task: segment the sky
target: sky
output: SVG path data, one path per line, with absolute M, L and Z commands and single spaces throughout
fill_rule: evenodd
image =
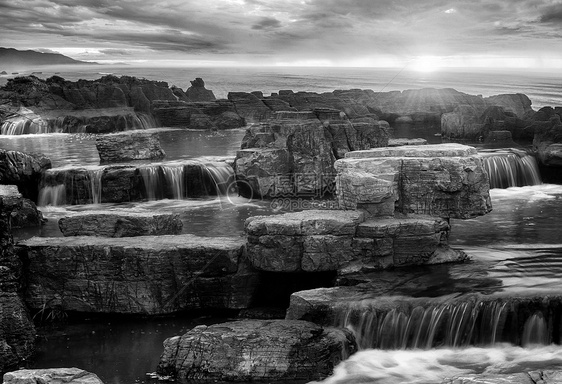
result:
M 0 46 L 62 53 L 75 59 L 105 63 L 118 62 L 135 63 L 139 65 L 242 65 L 385 67 L 399 67 L 407 65 L 420 70 L 430 70 L 441 67 L 543 68 L 548 69 L 562 68 L 562 0 L 220 0 L 0 0 Z

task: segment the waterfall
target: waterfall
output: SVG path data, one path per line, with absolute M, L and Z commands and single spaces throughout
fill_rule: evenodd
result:
M 223 196 L 229 194 L 229 186 L 234 185 L 234 172 L 231 166 L 224 162 L 203 162 L 195 160 L 187 160 L 179 162 L 162 164 L 153 164 L 139 168 L 139 172 L 143 180 L 145 189 L 146 196 L 148 200 L 156 200 L 164 198 L 181 199 L 204 196 L 217 195 Z
M 482 158 L 484 169 L 489 174 L 491 188 L 499 188 L 518 187 L 532 185 L 537 185 L 542 183 L 537 163 L 534 157 L 522 150 L 511 148 L 512 149 L 489 150 L 483 150 L 479 151 Z
M 74 115 L 67 115 L 50 118 L 40 116 L 31 110 L 21 106 L 18 111 L 10 118 L 4 121 L 0 127 L 0 135 L 7 135 L 41 134 L 58 133 L 86 133 L 91 118 L 86 116 Z M 121 129 L 130 130 L 153 128 L 157 126 L 155 119 L 149 114 L 131 112 L 129 114 L 113 116 L 115 121 L 121 117 L 123 124 Z
M 336 326 L 349 328 L 355 335 L 360 349 L 429 349 L 437 347 L 465 347 L 471 345 L 486 346 L 508 342 L 525 346 L 538 344 L 547 345 L 550 341 L 561 342 L 548 330 L 561 325 L 561 315 L 557 309 L 560 303 L 552 305 L 522 300 L 498 300 L 482 301 L 472 299 L 453 303 L 430 303 L 406 305 L 400 304 L 393 308 L 381 308 L 363 302 L 349 305 L 338 311 L 335 322 Z
M 59 184 L 57 185 L 51 185 L 42 187 L 39 192 L 38 199 L 38 206 L 43 207 L 50 205 L 53 206 L 60 206 L 66 204 L 66 188 L 64 184 Z

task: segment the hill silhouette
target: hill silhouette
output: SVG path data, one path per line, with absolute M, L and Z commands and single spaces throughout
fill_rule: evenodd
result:
M 7 69 L 7 70 L 48 65 L 85 64 L 96 64 L 98 63 L 87 62 L 76 60 L 64 55 L 56 53 L 43 53 L 31 50 L 22 51 L 12 48 L 8 48 L 0 47 L 0 70 Z

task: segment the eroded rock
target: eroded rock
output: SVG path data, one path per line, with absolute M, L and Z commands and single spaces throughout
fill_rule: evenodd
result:
M 330 375 L 337 364 L 356 351 L 356 347 L 354 339 L 350 331 L 344 329 L 324 328 L 315 324 L 303 321 L 271 320 L 246 320 L 205 326 L 199 326 L 183 335 L 166 339 L 157 372 L 164 375 L 170 375 L 178 379 L 230 381 L 285 380 L 318 380 Z

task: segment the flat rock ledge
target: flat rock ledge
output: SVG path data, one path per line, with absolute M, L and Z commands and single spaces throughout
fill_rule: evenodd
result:
M 248 268 L 244 255 L 245 241 L 241 238 L 218 237 L 214 238 L 189 235 L 165 235 L 113 238 L 82 236 L 45 238 L 35 237 L 18 243 L 20 256 L 26 260 L 28 281 L 25 299 L 28 306 L 33 310 L 50 309 L 84 312 L 137 314 L 159 314 L 172 313 L 183 310 L 203 308 L 216 309 L 239 309 L 248 308 L 258 281 L 257 273 Z
M 308 272 L 337 271 L 340 275 L 358 272 L 365 272 L 384 269 L 393 266 L 416 265 L 465 260 L 466 256 L 463 252 L 451 249 L 448 245 L 449 224 L 446 220 L 427 216 L 414 216 L 402 218 L 370 219 L 361 211 L 323 210 L 312 210 L 272 216 L 253 217 L 246 220 L 245 229 L 248 236 L 247 252 L 250 263 L 258 270 L 278 272 Z
M 482 165 L 481 160 L 475 148 L 459 144 L 448 144 L 388 147 L 345 153 L 345 159 L 336 160 L 334 166 L 337 172 L 336 188 L 340 209 L 362 209 L 375 217 L 417 214 L 446 218 L 466 219 L 486 214 L 492 210 L 489 192 L 489 178 Z
M 169 375 L 178 379 L 217 381 L 306 380 L 318 380 L 329 376 L 335 366 L 356 351 L 357 347 L 352 333 L 348 329 L 326 328 L 306 321 L 270 320 L 245 320 L 205 326 L 198 326 L 182 336 L 176 336 L 165 340 L 164 349 L 157 371 L 161 375 Z
M 165 214 L 141 213 L 122 211 L 114 212 L 91 211 L 61 218 L 58 223 L 60 229 L 64 236 L 89 236 L 112 237 L 126 237 L 160 235 L 173 235 L 180 234 L 183 227 L 183 224 L 178 214 Z
M 96 374 L 88 372 L 78 368 L 53 368 L 51 369 L 26 369 L 5 373 L 3 377 L 3 384 L 57 384 L 61 383 L 70 384 L 104 384 Z
M 165 158 L 165 153 L 161 147 L 158 132 L 153 130 L 137 130 L 118 133 L 109 134 L 101 136 L 96 139 L 96 145 L 99 155 L 101 163 L 111 163 L 136 160 L 159 160 Z

